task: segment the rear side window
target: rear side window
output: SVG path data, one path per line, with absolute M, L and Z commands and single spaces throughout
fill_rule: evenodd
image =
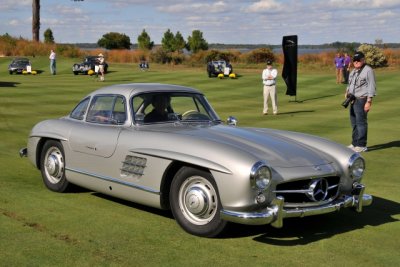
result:
M 74 119 L 81 120 L 83 120 L 85 114 L 87 109 L 87 107 L 89 103 L 90 98 L 85 98 L 87 99 L 82 100 L 73 110 L 70 114 L 70 117 Z

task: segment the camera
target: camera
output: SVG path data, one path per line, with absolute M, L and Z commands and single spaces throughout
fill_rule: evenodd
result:
M 354 100 L 355 100 L 355 96 L 351 94 L 348 94 L 346 99 L 345 100 L 341 105 L 345 108 L 347 108 L 350 103 Z

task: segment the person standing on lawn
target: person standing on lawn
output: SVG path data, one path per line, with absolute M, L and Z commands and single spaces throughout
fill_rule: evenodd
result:
M 350 69 L 351 57 L 347 54 L 349 53 L 345 53 L 344 55 L 344 59 L 343 74 L 343 82 L 344 84 L 348 84 Z
M 344 62 L 344 59 L 340 53 L 337 53 L 336 57 L 335 57 L 334 61 L 336 72 L 336 83 L 338 84 L 342 83 Z
M 373 98 L 376 94 L 376 88 L 375 75 L 373 69 L 365 63 L 365 55 L 361 52 L 356 52 L 353 57 L 353 63 L 354 67 L 349 76 L 349 83 L 346 90 L 345 97 L 352 95 L 355 97 L 350 106 L 350 120 L 352 128 L 352 143 L 348 146 L 356 152 L 363 152 L 367 151 L 367 138 L 368 126 L 367 115 L 371 108 Z
M 276 80 L 278 73 L 277 69 L 273 68 L 272 63 L 272 61 L 268 60 L 267 63 L 267 68 L 263 70 L 262 74 L 263 88 L 263 96 L 264 100 L 263 107 L 263 114 L 266 115 L 268 114 L 268 103 L 269 95 L 271 98 L 272 106 L 274 115 L 277 115 L 278 111 L 277 104 Z
M 99 79 L 100 81 L 104 81 L 105 79 L 105 68 L 104 70 L 105 61 L 104 57 L 102 53 L 101 52 L 98 56 L 99 70 L 100 77 Z
M 50 71 L 52 75 L 56 75 L 56 52 L 55 54 L 54 50 L 51 50 L 49 58 L 50 60 Z

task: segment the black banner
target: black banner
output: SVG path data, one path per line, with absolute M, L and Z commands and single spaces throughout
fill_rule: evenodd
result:
M 286 95 L 296 96 L 297 86 L 297 66 L 298 44 L 298 38 L 296 34 L 291 36 L 283 36 L 282 47 L 284 55 L 284 64 L 282 73 L 282 77 L 286 83 L 287 87 Z

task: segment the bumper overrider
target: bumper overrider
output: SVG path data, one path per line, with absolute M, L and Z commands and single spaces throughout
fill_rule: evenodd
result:
M 363 184 L 358 183 L 353 186 L 352 195 L 346 195 L 333 201 L 330 203 L 322 206 L 314 207 L 308 207 L 284 209 L 284 197 L 277 197 L 272 201 L 270 206 L 263 210 L 258 212 L 240 212 L 224 210 L 221 210 L 221 219 L 241 224 L 254 225 L 259 225 L 270 224 L 274 227 L 279 228 L 283 226 L 283 218 L 303 217 L 323 214 L 335 212 L 343 208 L 353 208 L 358 212 L 362 212 L 363 206 L 368 206 L 372 203 L 373 197 L 367 194 L 364 194 L 365 188 Z

